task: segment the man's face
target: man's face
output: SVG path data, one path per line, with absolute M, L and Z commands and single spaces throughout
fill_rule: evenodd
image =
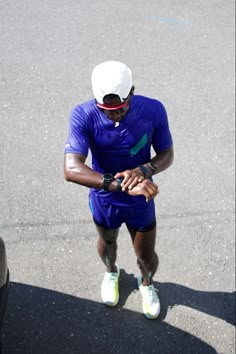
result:
M 118 122 L 120 122 L 125 116 L 128 112 L 130 107 L 130 95 L 129 95 L 126 100 L 127 100 L 127 105 L 121 108 L 114 110 L 107 109 L 103 109 L 104 114 L 111 120 L 115 123 Z M 112 97 L 109 95 L 104 98 L 104 104 L 107 104 L 113 106 L 118 106 L 122 104 L 119 97 L 117 95 L 116 97 L 114 96 Z

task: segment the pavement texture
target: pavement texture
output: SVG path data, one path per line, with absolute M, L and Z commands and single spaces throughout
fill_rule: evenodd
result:
M 177 353 L 235 353 L 235 191 L 234 178 L 235 174 L 234 75 L 235 4 L 233 0 L 183 1 L 162 0 L 158 1 L 130 0 L 119 1 L 45 0 L 0 0 L 0 13 L 1 112 L 0 119 L 1 132 L 0 177 L 0 233 L 5 242 L 11 278 L 9 298 L 2 334 L 3 353 L 63 353 L 120 353 L 124 354 Z M 154 178 L 160 189 L 156 202 L 158 233 L 156 249 L 160 258 L 160 266 L 155 278 L 162 303 L 160 318 L 152 322 L 144 318 L 141 307 L 141 296 L 136 287 L 137 265 L 131 242 L 124 225 L 120 231 L 117 261 L 121 269 L 120 290 L 120 303 L 113 310 L 101 304 L 100 289 L 104 268 L 96 252 L 96 234 L 88 206 L 88 189 L 63 181 L 63 150 L 67 135 L 69 114 L 75 105 L 92 98 L 90 75 L 94 66 L 105 60 L 121 60 L 132 69 L 136 93 L 156 98 L 163 102 L 167 110 L 175 147 L 175 161 L 173 166 Z

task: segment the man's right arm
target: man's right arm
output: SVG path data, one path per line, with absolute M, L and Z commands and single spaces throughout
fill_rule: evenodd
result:
M 103 181 L 102 174 L 99 173 L 95 171 L 89 167 L 85 164 L 86 157 L 80 154 L 69 153 L 65 153 L 67 154 L 64 154 L 64 176 L 67 181 L 76 183 L 90 188 L 101 189 L 103 188 Z
M 103 189 L 103 175 L 95 171 L 89 167 L 85 163 L 86 157 L 80 154 L 66 153 L 64 156 L 64 176 L 67 181 L 75 183 L 91 188 L 99 189 Z M 159 193 L 157 185 L 150 180 L 145 180 L 137 185 L 131 190 L 125 191 L 130 195 L 144 195 L 147 202 L 154 198 Z M 109 191 L 113 192 L 117 192 L 117 188 L 118 184 L 115 178 L 110 185 Z

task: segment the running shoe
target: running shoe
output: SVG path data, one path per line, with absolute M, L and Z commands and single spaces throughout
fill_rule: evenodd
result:
M 152 284 L 148 286 L 143 286 L 142 281 L 142 277 L 141 274 L 138 278 L 138 287 L 141 293 L 142 297 L 142 306 L 144 315 L 149 319 L 153 319 L 157 318 L 160 312 L 160 303 L 157 292 L 158 290 L 154 288 L 154 285 Z
M 118 266 L 117 267 L 117 272 L 105 272 L 105 273 L 101 288 L 101 295 L 103 302 L 108 306 L 112 306 L 110 307 L 116 306 L 119 300 L 119 286 L 118 282 L 120 273 Z

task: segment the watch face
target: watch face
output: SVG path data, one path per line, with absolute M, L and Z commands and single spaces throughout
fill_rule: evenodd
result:
M 113 179 L 114 178 L 112 174 L 110 173 L 107 173 L 103 174 L 103 188 L 105 191 L 109 191 L 109 186 Z
M 110 173 L 105 173 L 103 176 L 103 180 L 106 181 L 111 181 L 113 179 L 113 175 Z

